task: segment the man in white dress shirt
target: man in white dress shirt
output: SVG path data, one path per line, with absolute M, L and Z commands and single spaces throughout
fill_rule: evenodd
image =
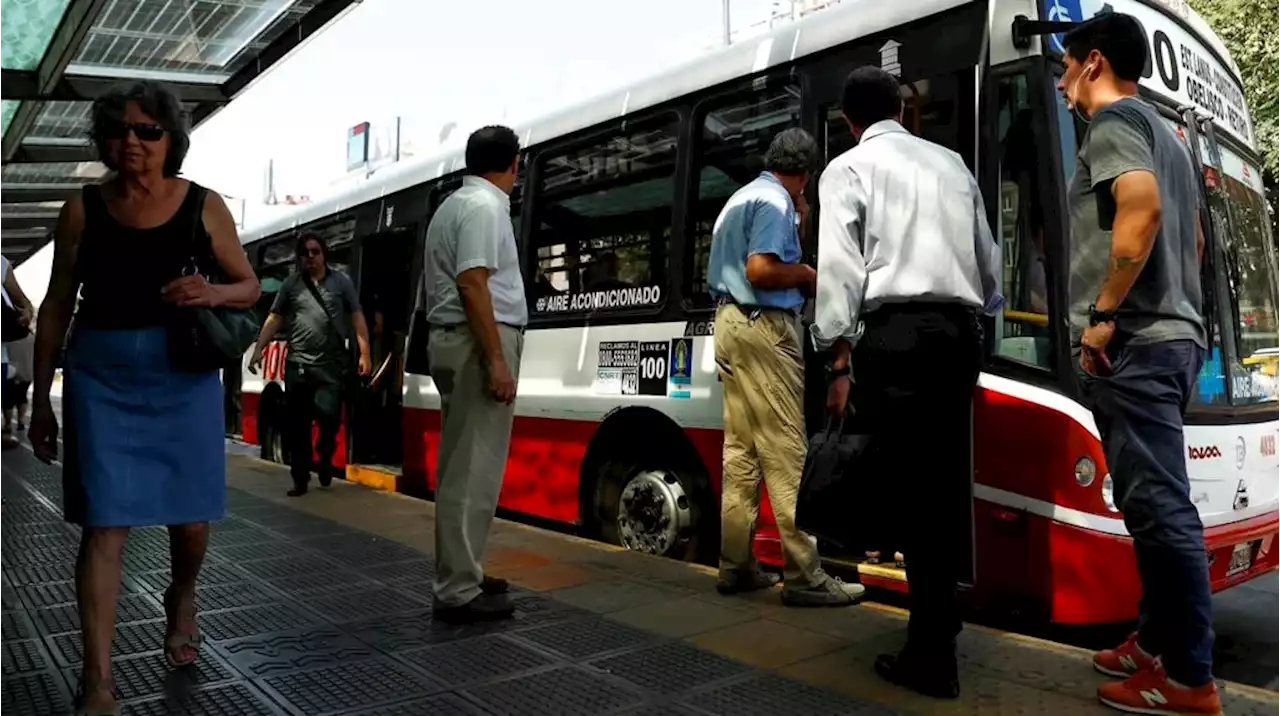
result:
M 853 383 L 856 408 L 868 414 L 889 473 L 868 478 L 904 480 L 912 496 L 902 512 L 911 610 L 907 647 L 898 655 L 882 655 L 874 666 L 883 679 L 940 699 L 959 696 L 954 641 L 961 627 L 956 600 L 957 581 L 967 553 L 970 467 L 971 401 L 984 351 L 979 311 L 993 312 L 999 305 L 1000 256 L 988 225 L 980 189 L 959 154 L 910 134 L 900 123 L 903 109 L 899 81 L 879 68 L 862 67 L 848 75 L 842 101 L 844 117 L 860 143 L 828 164 L 819 183 L 818 273 L 813 338 L 817 350 L 832 349 L 828 410 L 844 413 Z
M 509 196 L 517 177 L 519 142 L 511 128 L 492 126 L 475 131 L 468 140 L 465 157 L 468 173 L 462 187 L 445 200 L 432 217 L 425 239 L 424 285 L 425 307 L 430 330 L 428 348 L 432 378 L 442 400 L 442 427 L 436 476 L 436 579 L 434 585 L 434 618 L 455 623 L 509 618 L 513 612 L 505 580 L 486 577 L 480 564 L 500 492 L 514 416 L 514 403 L 528 311 L 512 222 Z

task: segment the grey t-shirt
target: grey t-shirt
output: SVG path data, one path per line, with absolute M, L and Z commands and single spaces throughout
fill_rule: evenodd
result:
M 1117 101 L 1094 116 L 1080 150 L 1069 196 L 1071 224 L 1069 295 L 1073 349 L 1078 349 L 1080 334 L 1088 326 L 1089 306 L 1095 302 L 1108 272 L 1115 205 L 1110 182 L 1131 171 L 1148 171 L 1156 175 L 1162 206 L 1161 222 L 1150 257 L 1117 313 L 1117 329 L 1136 344 L 1188 339 L 1205 349 L 1206 345 L 1196 228 L 1201 204 L 1198 173 L 1188 148 L 1147 102 L 1131 97 Z
M 288 346 L 287 361 L 306 366 L 332 365 L 340 362 L 346 341 L 350 334 L 351 316 L 360 310 L 359 297 L 351 280 L 345 273 L 328 269 L 323 279 L 315 285 L 325 304 L 322 308 L 298 273 L 286 277 L 270 311 L 284 316 L 288 323 L 287 334 Z M 335 323 L 339 336 L 333 337 Z M 330 313 L 337 320 L 330 320 Z

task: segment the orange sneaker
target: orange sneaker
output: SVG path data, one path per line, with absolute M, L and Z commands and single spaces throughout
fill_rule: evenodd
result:
M 1215 682 L 1211 681 L 1203 686 L 1189 687 L 1175 684 L 1168 679 L 1163 668 L 1157 665 L 1152 669 L 1142 671 L 1121 682 L 1112 682 L 1101 685 L 1097 692 L 1100 702 L 1115 709 L 1130 713 L 1170 716 L 1221 716 L 1222 708 Z
M 1141 650 L 1137 642 L 1138 633 L 1134 632 L 1122 645 L 1112 649 L 1103 650 L 1094 654 L 1093 663 L 1095 670 L 1106 675 L 1121 678 L 1126 678 L 1141 671 L 1150 670 L 1155 667 L 1155 659 Z

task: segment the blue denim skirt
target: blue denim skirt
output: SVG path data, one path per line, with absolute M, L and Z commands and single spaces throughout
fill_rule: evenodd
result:
M 73 332 L 64 370 L 64 516 L 69 522 L 88 527 L 128 527 L 184 524 L 219 520 L 225 513 L 225 451 L 222 387 L 218 372 L 190 373 L 174 370 L 169 363 L 165 329 L 98 330 L 79 327 Z

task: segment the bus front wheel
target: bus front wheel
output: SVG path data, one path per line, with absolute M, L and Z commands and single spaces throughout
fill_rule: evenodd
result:
M 699 507 L 691 481 L 672 470 L 660 468 L 644 468 L 609 463 L 602 468 L 598 486 L 597 503 L 601 509 L 600 537 L 605 541 L 622 546 L 629 550 L 684 560 L 695 559 L 698 553 Z

